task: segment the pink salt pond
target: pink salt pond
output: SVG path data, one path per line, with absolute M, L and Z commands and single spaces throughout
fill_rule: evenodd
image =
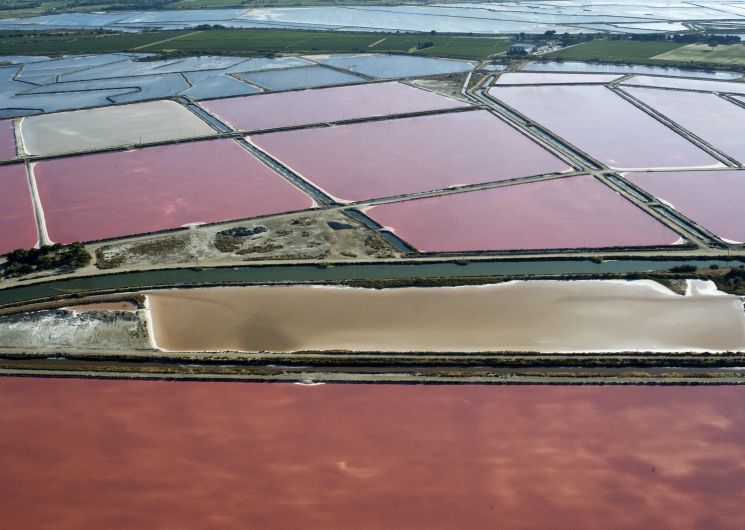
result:
M 0 160 L 8 160 L 16 158 L 15 137 L 13 127 L 13 120 L 0 120 Z
M 237 130 L 250 131 L 341 121 L 360 118 L 469 107 L 467 103 L 397 82 L 388 82 L 287 92 L 203 101 L 200 105 Z
M 255 135 L 250 138 L 253 143 L 281 161 L 330 195 L 344 201 L 356 201 L 446 188 L 452 186 L 496 181 L 570 170 L 569 166 L 524 135 L 487 111 L 468 111 L 433 115 Z
M 631 169 L 664 168 L 716 167 L 722 164 L 649 115 L 603 86 L 521 86 L 517 87 L 495 87 L 489 90 L 490 95 L 544 126 L 562 138 L 609 167 Z
M 315 204 L 310 198 L 266 167 L 232 140 L 214 140 L 155 147 L 130 151 L 100 154 L 42 161 L 35 164 L 34 170 L 50 237 L 55 242 L 90 241 L 175 228 L 192 223 L 205 223 L 252 217 L 308 208 Z
M 593 177 L 584 175 L 380 205 L 367 209 L 366 213 L 380 224 L 393 230 L 396 234 L 419 250 L 426 252 L 461 252 L 479 250 L 522 250 L 576 248 L 637 247 L 675 244 L 679 240 L 679 236 Z
M 332 384 L 309 387 L 289 384 L 28 378 L 4 377 L 0 379 L 0 479 L 0 511 L 5 529 L 62 530 L 98 529 L 323 530 L 452 530 L 541 529 L 686 530 L 745 529 L 745 386 L 392 385 Z
M 38 243 L 37 229 L 28 180 L 24 164 L 15 164 L 11 165 L 0 166 L 0 211 L 0 255 L 19 248 L 32 248 Z
M 745 242 L 745 216 L 743 216 L 743 204 L 745 204 L 745 171 L 707 171 L 634 173 L 626 174 L 625 178 L 654 196 L 666 202 L 681 213 L 711 232 L 730 241 Z

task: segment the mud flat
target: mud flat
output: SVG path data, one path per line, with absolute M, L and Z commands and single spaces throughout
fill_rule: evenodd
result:
M 86 306 L 87 310 L 73 307 L 59 310 L 47 310 L 0 317 L 0 347 L 14 348 L 41 349 L 55 348 L 74 349 L 89 348 L 114 350 L 131 349 L 150 349 L 145 313 L 128 308 L 120 310 L 109 307 L 98 307 Z
M 175 102 L 163 100 L 159 101 L 42 115 L 22 118 L 19 128 L 24 150 L 28 154 L 45 156 L 127 145 L 137 145 L 142 143 L 190 138 L 210 135 L 216 133 L 211 127 L 185 108 Z
M 740 298 L 707 289 L 690 289 L 691 296 L 680 296 L 652 281 L 517 281 L 494 285 L 445 288 L 401 288 L 380 290 L 326 286 L 296 286 L 213 288 L 148 292 L 156 344 L 162 349 L 176 351 L 271 351 L 336 350 L 404 352 L 413 351 L 510 351 L 566 352 L 655 351 L 724 351 L 745 349 L 745 315 Z

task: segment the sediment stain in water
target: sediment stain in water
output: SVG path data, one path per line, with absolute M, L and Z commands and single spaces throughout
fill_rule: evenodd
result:
M 5 528 L 57 529 L 307 528 L 318 529 L 484 529 L 605 528 L 738 529 L 745 526 L 745 387 L 636 387 L 329 385 L 310 387 L 282 384 L 27 379 L 1 378 L 0 383 L 0 425 L 0 510 Z
M 407 352 L 414 351 L 529 351 L 552 352 L 589 351 L 714 351 L 745 349 L 745 317 L 739 297 L 720 293 L 680 296 L 654 282 L 646 281 L 517 281 L 494 285 L 447 288 L 395 288 L 383 290 L 321 286 L 234 287 L 155 291 L 148 294 L 157 345 L 167 351 L 271 351 L 338 350 Z

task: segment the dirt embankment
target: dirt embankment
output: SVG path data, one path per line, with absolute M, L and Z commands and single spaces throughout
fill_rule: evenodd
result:
M 217 264 L 224 262 L 287 259 L 353 259 L 363 257 L 391 258 L 399 255 L 380 236 L 360 223 L 339 212 L 327 211 L 301 214 L 210 226 L 198 226 L 184 232 L 167 234 L 119 243 L 104 244 L 96 249 L 96 265 L 102 269 L 113 269 L 127 266 L 187 263 L 194 264 Z

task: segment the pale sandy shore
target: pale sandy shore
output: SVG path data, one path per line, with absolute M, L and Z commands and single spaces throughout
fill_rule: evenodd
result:
M 745 314 L 741 298 L 724 294 L 706 285 L 692 285 L 687 296 L 681 296 L 652 281 L 587 281 L 517 281 L 493 285 L 431 288 L 398 288 L 381 290 L 327 286 L 279 286 L 208 288 L 154 291 L 147 294 L 152 316 L 157 347 L 171 351 L 264 351 L 287 352 L 309 350 L 472 352 L 480 351 L 593 352 L 633 351 L 745 351 Z

